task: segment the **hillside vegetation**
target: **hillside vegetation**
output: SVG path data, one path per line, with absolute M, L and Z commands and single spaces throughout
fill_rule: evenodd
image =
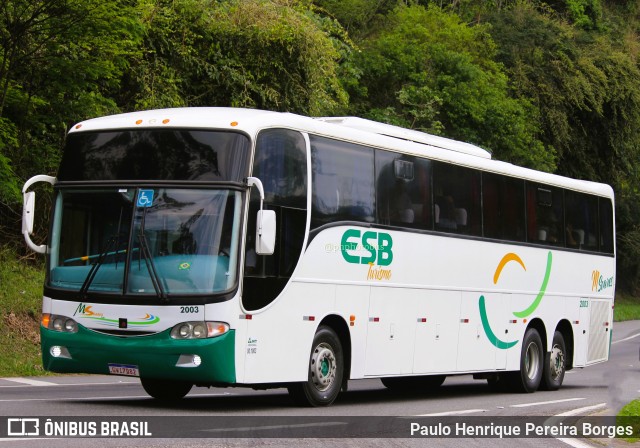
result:
M 212 0 L 4 0 L 0 9 L 0 243 L 2 260 L 0 327 L 15 326 L 15 318 L 36 317 L 37 305 L 26 305 L 19 298 L 33 293 L 13 273 L 41 281 L 41 264 L 29 260 L 20 235 L 21 185 L 34 174 L 55 175 L 65 134 L 73 123 L 96 116 L 152 108 L 187 106 L 229 106 L 268 109 L 316 116 L 355 115 L 471 142 L 491 151 L 494 158 L 545 171 L 609 184 L 615 189 L 618 260 L 617 288 L 628 297 L 640 296 L 640 64 L 640 2 L 619 0 Z M 37 235 L 46 236 L 47 194 L 38 197 Z

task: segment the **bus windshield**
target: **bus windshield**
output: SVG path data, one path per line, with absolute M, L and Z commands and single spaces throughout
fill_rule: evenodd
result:
M 83 293 L 97 293 L 131 296 L 156 296 L 160 298 L 219 294 L 231 290 L 237 282 L 236 272 L 241 208 L 241 192 L 227 189 L 145 188 L 79 189 L 59 191 L 56 201 L 50 256 L 49 287 Z
M 163 181 L 240 182 L 247 176 L 248 163 L 250 151 L 250 140 L 246 135 L 232 132 L 200 130 L 162 129 L 137 129 L 135 130 L 122 130 L 70 133 L 67 138 L 57 178 L 59 182 L 78 181 L 145 181 L 156 180 Z

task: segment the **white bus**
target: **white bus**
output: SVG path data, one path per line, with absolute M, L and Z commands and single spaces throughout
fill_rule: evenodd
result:
M 379 378 L 388 388 L 418 390 L 439 386 L 448 375 L 471 374 L 489 384 L 527 392 L 560 388 L 566 370 L 608 360 L 612 325 L 615 276 L 614 196 L 610 186 L 534 171 L 491 159 L 489 152 L 469 144 L 357 118 L 309 118 L 291 114 L 232 108 L 183 108 L 130 113 L 83 121 L 69 131 L 57 177 L 37 176 L 25 183 L 23 233 L 29 247 L 47 255 L 41 333 L 44 368 L 50 371 L 138 376 L 149 395 L 166 400 L 183 398 L 193 386 L 287 387 L 296 402 L 316 406 L 331 404 L 350 379 Z M 27 189 L 38 180 L 52 183 L 55 197 L 48 242 L 40 247 L 31 240 L 35 196 Z

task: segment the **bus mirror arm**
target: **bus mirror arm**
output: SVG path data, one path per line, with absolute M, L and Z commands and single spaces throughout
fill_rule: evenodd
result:
M 250 188 L 254 186 L 258 189 L 260 196 L 260 209 L 257 215 L 256 230 L 256 255 L 272 255 L 275 249 L 276 227 L 276 215 L 274 210 L 263 210 L 264 194 L 264 190 L 262 182 L 257 177 L 247 177 L 247 184 Z
M 47 245 L 37 245 L 32 241 L 30 236 L 33 232 L 34 223 L 35 201 L 35 192 L 29 192 L 27 191 L 30 186 L 38 182 L 47 182 L 53 185 L 57 181 L 55 177 L 44 175 L 38 175 L 29 179 L 24 185 L 22 190 L 23 196 L 22 232 L 28 247 L 35 252 L 43 254 L 47 252 Z

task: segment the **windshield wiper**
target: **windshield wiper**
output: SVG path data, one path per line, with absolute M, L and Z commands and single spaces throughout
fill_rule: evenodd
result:
M 88 290 L 96 275 L 98 270 L 103 263 L 105 258 L 110 255 L 111 255 L 110 251 L 113 245 L 117 245 L 118 237 L 114 235 L 108 240 L 104 251 L 100 253 L 97 260 L 95 264 L 92 265 L 90 270 L 82 285 L 79 292 L 81 296 L 85 301 L 87 298 L 87 294 Z
M 157 272 L 151 253 L 150 253 L 148 241 L 144 232 L 147 209 L 145 206 L 142 217 L 138 237 L 142 254 L 144 258 L 151 281 L 157 296 L 160 298 L 161 302 L 167 303 L 169 300 L 162 284 L 162 282 Z
M 110 255 L 118 255 L 120 251 L 118 249 L 120 238 L 120 232 L 122 221 L 123 210 L 121 206 L 117 233 L 111 236 L 106 245 L 105 250 L 100 253 L 96 262 L 91 268 L 81 287 L 79 292 L 85 301 L 87 298 L 87 292 L 96 275 L 98 270 L 103 263 L 105 258 Z M 110 252 L 111 246 L 114 246 L 115 252 Z M 94 256 L 88 256 L 88 260 Z M 116 259 L 116 270 L 117 268 L 117 257 Z M 71 260 L 64 260 L 66 262 Z

